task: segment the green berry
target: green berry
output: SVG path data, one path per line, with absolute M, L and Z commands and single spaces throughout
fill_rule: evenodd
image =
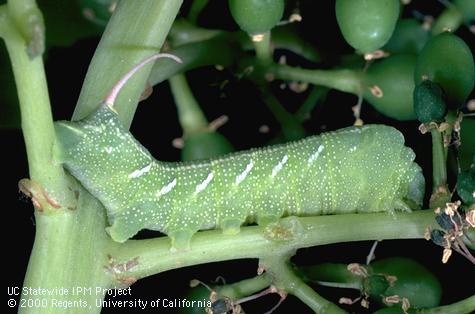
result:
M 429 80 L 425 80 L 415 87 L 414 92 L 414 110 L 416 115 L 418 119 L 421 123 L 438 122 L 442 122 L 447 112 L 447 106 L 445 100 L 445 95 L 440 85 Z
M 414 81 L 413 76 L 416 57 L 412 55 L 395 55 L 379 61 L 371 65 L 364 80 L 364 98 L 377 110 L 387 116 L 399 120 L 411 120 L 415 119 L 413 107 L 413 99 Z
M 450 109 L 456 109 L 461 107 L 470 93 L 472 92 L 475 82 L 475 67 L 473 57 L 470 49 L 462 39 L 451 33 L 446 32 L 438 35 L 428 41 L 418 56 L 415 71 L 415 80 L 417 85 L 424 80 L 430 80 L 439 84 L 447 95 L 447 104 Z
M 370 265 L 373 276 L 383 274 L 387 276 L 394 276 L 396 280 L 381 295 L 381 297 L 398 295 L 399 297 L 408 299 L 412 308 L 434 307 L 439 305 L 442 291 L 441 286 L 436 276 L 423 266 L 414 260 L 402 257 L 392 257 L 373 262 Z
M 229 8 L 234 19 L 241 29 L 251 35 L 261 34 L 270 31 L 282 18 L 285 6 L 284 0 L 229 0 Z
M 364 53 L 371 53 L 385 45 L 391 37 L 396 25 L 399 16 L 400 4 L 399 0 L 337 0 L 335 8 L 337 21 L 341 31 L 346 41 L 355 49 Z

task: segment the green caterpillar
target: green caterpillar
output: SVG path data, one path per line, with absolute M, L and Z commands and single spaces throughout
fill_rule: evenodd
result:
M 115 111 L 105 103 L 86 119 L 75 122 L 60 121 L 56 123 L 56 131 L 61 154 L 59 161 L 106 207 L 110 226 L 107 230 L 114 241 L 124 242 L 142 229 L 158 230 L 168 235 L 172 241 L 172 247 L 178 249 L 188 248 L 193 233 L 204 229 L 221 228 L 224 234 L 238 234 L 241 224 L 252 222 L 266 224 L 287 215 L 306 216 L 333 214 L 403 210 L 415 209 L 421 205 L 424 192 L 424 180 L 420 167 L 413 161 L 415 156 L 412 150 L 404 145 L 403 135 L 392 127 L 381 125 L 368 125 L 360 127 L 351 127 L 281 145 L 235 153 L 219 158 L 195 162 L 175 163 L 157 161 L 121 124 Z

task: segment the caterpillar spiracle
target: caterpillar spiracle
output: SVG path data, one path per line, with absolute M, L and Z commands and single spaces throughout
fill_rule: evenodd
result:
M 109 104 L 104 104 L 89 116 L 77 122 L 61 121 L 55 123 L 58 147 L 60 152 L 59 161 L 92 194 L 102 202 L 106 209 L 110 226 L 106 229 L 114 241 L 124 242 L 144 228 L 163 232 L 171 238 L 173 248 L 180 249 L 188 247 L 193 234 L 200 230 L 219 228 L 226 234 L 237 234 L 244 223 L 253 222 L 263 225 L 288 215 L 305 216 L 418 209 L 422 202 L 425 182 L 421 169 L 414 161 L 415 156 L 412 150 L 404 145 L 404 136 L 395 128 L 383 125 L 367 125 L 359 127 L 350 127 L 284 144 L 234 153 L 218 158 L 189 162 L 164 162 L 156 160 L 133 136 L 121 123 L 116 113 Z

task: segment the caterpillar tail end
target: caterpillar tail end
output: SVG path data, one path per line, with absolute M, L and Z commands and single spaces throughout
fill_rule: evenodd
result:
M 410 209 L 416 210 L 422 208 L 425 190 L 425 179 L 423 175 L 422 170 L 418 164 L 413 163 L 411 170 L 413 171 L 413 175 L 412 179 L 409 183 L 408 192 L 404 200 L 406 204 L 410 207 Z

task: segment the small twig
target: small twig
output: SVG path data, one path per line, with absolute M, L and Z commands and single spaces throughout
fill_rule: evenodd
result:
M 374 255 L 377 246 L 379 242 L 378 240 L 377 240 L 373 242 L 372 246 L 368 255 L 367 256 L 366 261 L 366 265 L 368 265 L 372 262 L 371 261 L 375 259 L 375 253 Z

